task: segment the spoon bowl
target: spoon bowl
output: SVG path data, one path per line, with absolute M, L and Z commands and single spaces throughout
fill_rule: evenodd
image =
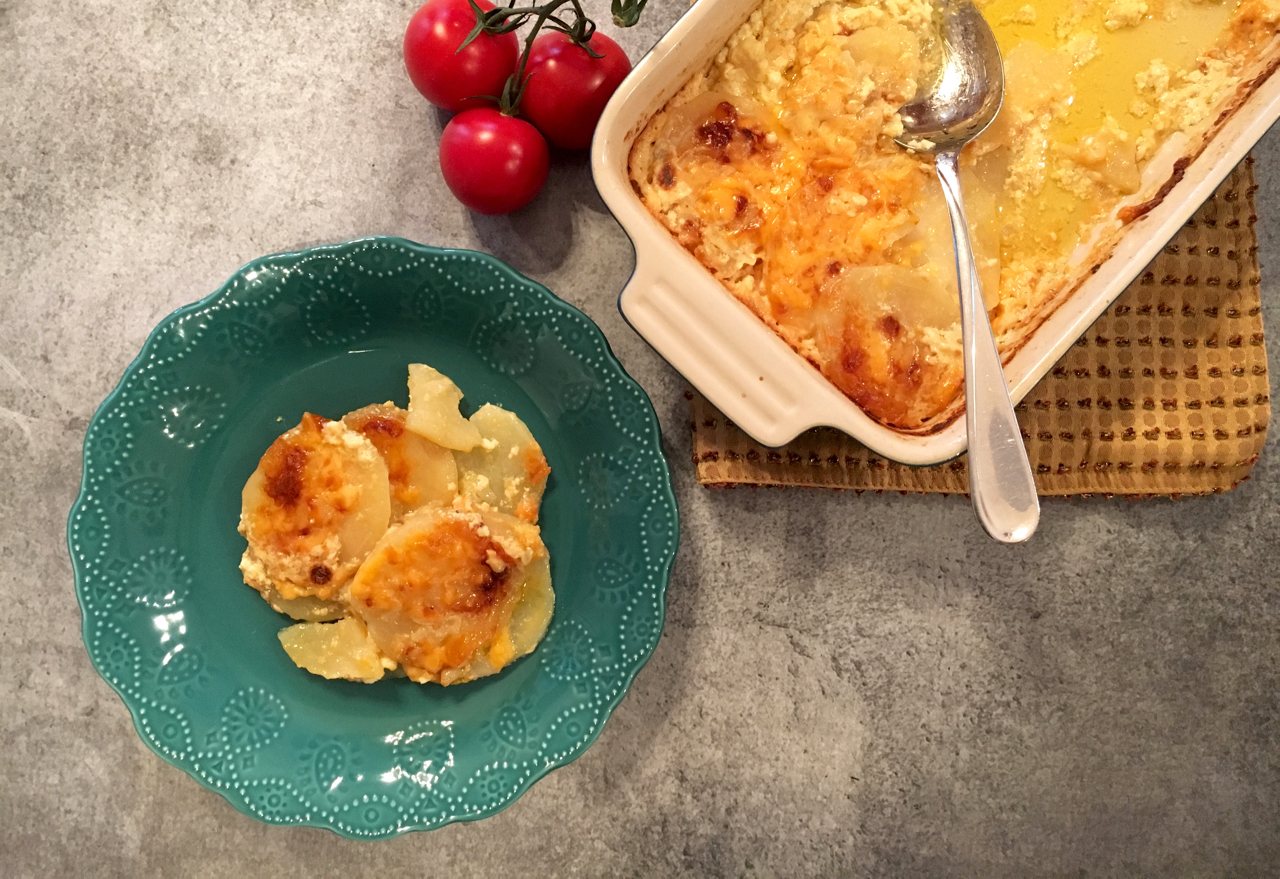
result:
M 898 110 L 905 130 L 895 140 L 902 146 L 919 151 L 935 153 L 959 149 L 986 129 L 996 117 L 1003 101 L 1004 79 L 1001 55 L 993 33 L 979 10 L 969 0 L 943 0 L 935 14 L 939 17 L 937 54 L 930 77 L 922 82 L 913 100 Z
M 956 254 L 962 333 L 970 494 L 977 515 L 987 533 L 1001 543 L 1018 543 L 1029 538 L 1039 523 L 1039 501 L 980 287 L 960 186 L 958 165 L 960 150 L 990 125 L 1001 107 L 1004 86 L 1003 67 L 994 34 L 977 8 L 967 0 L 942 0 L 936 10 L 938 25 L 937 61 L 932 76 L 924 81 L 914 99 L 899 110 L 904 132 L 894 140 L 908 149 L 932 154 L 948 208 Z

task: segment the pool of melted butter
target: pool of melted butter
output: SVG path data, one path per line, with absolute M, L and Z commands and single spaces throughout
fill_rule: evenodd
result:
M 1173 71 L 1189 70 L 1220 39 L 1239 4 L 1233 0 L 1149 0 L 1145 3 L 1069 0 L 979 0 L 978 5 L 990 24 L 1006 58 L 1022 43 L 1030 42 L 1058 54 L 1070 55 L 1073 41 L 1093 41 L 1094 50 L 1069 60 L 1069 107 L 1065 113 L 1054 118 L 1044 133 L 1050 147 L 1072 147 L 1104 127 L 1110 119 L 1134 141 L 1150 126 L 1150 112 L 1137 116 L 1131 108 L 1146 103 L 1136 80 L 1157 59 Z M 1082 232 L 1119 199 L 1080 198 L 1046 172 L 1041 188 L 1017 205 L 1003 199 L 1000 208 L 1004 229 L 1002 254 L 1006 262 L 1038 252 L 1047 257 L 1063 257 L 1081 240 Z M 1118 14 L 1124 6 L 1148 8 L 1136 23 L 1120 25 Z

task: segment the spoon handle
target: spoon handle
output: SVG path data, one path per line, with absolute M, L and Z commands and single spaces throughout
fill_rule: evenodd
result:
M 955 251 L 960 300 L 970 493 L 974 508 L 987 533 L 1001 543 L 1018 543 L 1032 536 L 1039 522 L 1039 503 L 1029 463 L 1014 412 L 981 290 L 964 210 L 958 172 L 958 150 L 937 152 L 936 165 L 950 217 Z

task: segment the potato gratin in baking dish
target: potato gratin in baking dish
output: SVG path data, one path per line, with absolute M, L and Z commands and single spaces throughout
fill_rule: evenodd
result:
M 893 143 L 902 129 L 897 110 L 913 96 L 933 52 L 932 4 L 926 0 L 823 2 L 816 0 L 763 0 L 710 60 L 682 76 L 684 86 L 634 130 L 627 163 L 631 187 L 655 219 L 729 291 L 842 393 L 881 424 L 901 433 L 927 434 L 953 421 L 963 405 L 959 316 L 948 215 L 930 161 Z M 1005 60 L 1007 87 L 998 120 L 963 154 L 962 175 L 979 270 L 993 327 L 1006 361 L 1113 250 L 1127 226 L 1157 205 L 1232 111 L 1260 85 L 1276 64 L 1280 0 L 990 0 L 979 5 L 996 32 Z M 1179 161 L 1159 163 L 1167 146 Z

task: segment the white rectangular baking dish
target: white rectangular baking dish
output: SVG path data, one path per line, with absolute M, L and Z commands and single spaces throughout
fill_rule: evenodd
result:
M 965 419 L 957 417 L 933 433 L 913 434 L 889 428 L 868 416 L 727 291 L 647 210 L 630 184 L 627 158 L 638 133 L 694 73 L 705 67 L 761 0 L 699 0 L 636 66 L 611 99 L 600 120 L 592 147 L 592 169 L 601 196 L 633 242 L 637 268 L 619 297 L 619 308 L 630 325 L 733 422 L 762 444 L 779 447 L 810 427 L 829 426 L 842 430 L 881 455 L 911 465 L 935 464 L 965 451 Z M 1134 221 L 1112 253 L 1004 363 L 1013 402 L 1021 400 L 1162 248 L 1280 116 L 1280 76 L 1268 76 L 1227 120 L 1156 207 Z M 1120 206 L 1142 203 L 1175 176 L 1175 164 L 1186 142 L 1174 137 L 1148 165 L 1140 192 Z

